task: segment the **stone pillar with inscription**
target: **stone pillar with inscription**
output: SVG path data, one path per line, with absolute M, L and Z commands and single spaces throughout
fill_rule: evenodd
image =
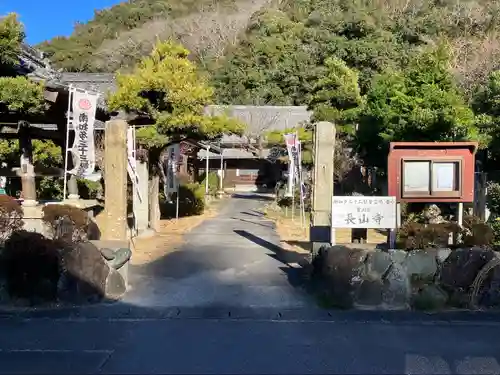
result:
M 20 164 L 20 174 L 22 186 L 22 190 L 23 206 L 36 206 L 37 203 L 35 175 L 34 166 L 32 160 L 32 142 L 29 136 L 28 131 L 24 126 L 20 130 L 20 147 L 21 151 Z
M 137 170 L 138 180 L 137 187 L 139 194 L 134 192 L 133 201 L 135 228 L 137 235 L 144 235 L 148 233 L 150 212 L 149 211 L 149 171 L 147 162 L 137 161 Z
M 335 234 L 331 226 L 332 203 L 334 191 L 334 166 L 335 128 L 334 124 L 327 122 L 320 122 L 316 124 L 314 134 L 314 148 L 313 159 L 314 163 L 313 176 L 312 199 L 310 237 L 312 254 L 313 258 L 317 255 L 321 247 L 331 245 L 335 240 Z
M 102 230 L 102 238 L 105 240 L 118 240 L 123 241 L 127 239 L 127 166 L 128 161 L 127 156 L 127 131 L 128 125 L 126 121 L 121 119 L 112 119 L 106 123 L 105 130 L 105 146 L 104 150 L 105 208 L 104 212 L 106 216 L 105 226 Z
M 68 199 L 71 200 L 77 200 L 80 198 L 78 190 L 78 186 L 77 179 L 75 175 L 70 175 L 69 179 L 68 180 L 68 186 L 67 184 L 68 190 Z
M 68 194 L 64 198 L 71 201 L 67 203 L 73 204 L 75 203 L 74 201 L 79 199 L 79 194 L 78 190 L 77 177 L 71 174 L 64 177 L 67 178 L 67 190 L 66 194 Z M 65 143 L 62 147 L 63 153 L 63 158 L 68 158 L 68 170 L 74 169 L 73 157 L 71 153 L 63 148 L 67 146 Z M 65 137 L 68 136 L 69 140 L 68 145 L 72 145 L 74 141 L 75 136 L 74 132 L 69 132 L 64 131 Z M 67 125 L 65 123 L 64 127 Z M 66 143 L 66 138 L 64 142 Z

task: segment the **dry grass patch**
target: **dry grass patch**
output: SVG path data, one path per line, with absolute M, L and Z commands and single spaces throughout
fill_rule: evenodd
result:
M 309 233 L 309 217 L 306 217 L 302 225 L 300 216 L 297 212 L 293 219 L 291 216 L 291 210 L 285 211 L 280 209 L 272 208 L 268 208 L 265 212 L 266 216 L 275 221 L 276 229 L 281 241 L 281 246 L 284 250 L 291 251 L 302 254 L 307 254 L 310 252 Z

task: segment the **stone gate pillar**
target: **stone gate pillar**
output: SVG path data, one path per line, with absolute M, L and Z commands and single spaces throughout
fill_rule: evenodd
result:
M 335 133 L 335 128 L 334 124 L 327 122 L 320 122 L 316 124 L 314 134 L 314 161 L 311 216 L 310 239 L 312 243 L 312 253 L 313 257 L 317 255 L 319 250 L 323 246 L 330 246 L 335 240 L 335 234 L 331 228 L 331 223 L 332 205 L 334 190 L 334 165 Z
M 123 241 L 127 239 L 127 144 L 127 131 L 128 125 L 126 121 L 121 119 L 115 119 L 106 122 L 105 131 L 104 165 L 105 197 L 105 227 L 102 232 L 102 239 L 107 240 L 118 240 Z
M 20 134 L 20 147 L 21 151 L 20 164 L 20 174 L 22 186 L 22 190 L 23 206 L 36 206 L 37 202 L 36 191 L 35 172 L 32 157 L 32 141 L 26 129 L 21 127 Z

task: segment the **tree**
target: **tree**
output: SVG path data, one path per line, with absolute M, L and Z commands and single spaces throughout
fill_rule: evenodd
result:
M 226 133 L 240 133 L 244 130 L 241 123 L 225 116 L 205 116 L 204 107 L 212 102 L 213 90 L 208 84 L 207 78 L 200 74 L 196 66 L 188 59 L 189 51 L 181 45 L 170 41 L 158 43 L 150 56 L 144 58 L 137 66 L 131 74 L 118 74 L 117 79 L 118 90 L 109 96 L 108 103 L 111 110 L 123 110 L 130 112 L 146 114 L 154 121 L 155 126 L 143 130 L 137 133 L 137 140 L 145 147 L 157 147 L 163 145 L 170 140 L 180 140 L 186 138 L 202 140 L 207 139 L 215 139 Z
M 5 76 L 0 78 L 0 113 L 4 112 L 15 112 L 23 115 L 36 113 L 44 110 L 44 104 L 43 87 L 41 83 L 34 82 L 25 77 L 13 77 L 14 69 L 19 63 L 19 56 L 21 45 L 24 39 L 23 26 L 19 23 L 15 14 L 10 14 L 0 20 L 0 75 Z
M 389 141 L 453 141 L 481 139 L 476 126 L 476 120 L 474 114 L 457 89 L 452 76 L 448 69 L 448 50 L 444 45 L 437 48 L 427 50 L 411 62 L 405 71 L 387 71 L 377 76 L 366 96 L 366 103 L 360 116 L 359 123 L 359 129 L 356 136 L 360 153 L 371 165 L 385 168 Z
M 353 121 L 357 116 L 359 109 L 363 103 L 363 99 L 359 85 L 359 74 L 356 70 L 349 68 L 343 60 L 332 56 L 325 61 L 326 72 L 325 76 L 319 79 L 314 86 L 309 98 L 308 105 L 314 112 L 313 117 L 314 121 L 328 121 L 335 124 L 340 134 L 353 134 L 355 130 Z
M 4 66 L 11 66 L 18 63 L 18 56 L 21 44 L 24 39 L 24 34 L 22 26 L 18 21 L 16 14 L 12 13 L 0 19 L 0 64 Z
M 483 135 L 488 138 L 488 165 L 483 166 L 486 168 L 490 167 L 498 171 L 498 164 L 500 161 L 500 71 L 493 71 L 488 75 L 487 82 L 483 85 L 479 85 L 473 95 L 471 103 L 474 110 L 477 116 L 477 125 Z
M 42 113 L 46 108 L 45 104 L 43 83 L 31 81 L 26 76 L 15 76 L 15 69 L 19 63 L 19 53 L 25 36 L 22 25 L 18 21 L 15 14 L 10 14 L 0 20 L 0 76 L 0 91 L 0 114 L 5 113 L 15 114 L 21 121 L 28 116 Z M 52 141 L 33 140 L 33 161 L 36 166 L 49 167 L 62 167 L 62 155 L 60 147 L 55 145 Z M 19 163 L 19 141 L 0 140 L 0 159 L 11 167 Z M 49 178 L 38 179 L 38 195 L 42 198 L 58 198 L 61 194 L 61 185 Z

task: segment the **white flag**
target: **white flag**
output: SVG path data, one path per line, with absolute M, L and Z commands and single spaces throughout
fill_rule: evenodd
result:
M 80 92 L 72 89 L 73 98 L 72 103 L 73 122 L 72 123 L 75 134 L 75 138 L 71 150 L 73 157 L 74 168 L 67 172 L 80 177 L 87 178 L 94 175 L 95 165 L 94 126 L 98 95 L 85 92 Z

